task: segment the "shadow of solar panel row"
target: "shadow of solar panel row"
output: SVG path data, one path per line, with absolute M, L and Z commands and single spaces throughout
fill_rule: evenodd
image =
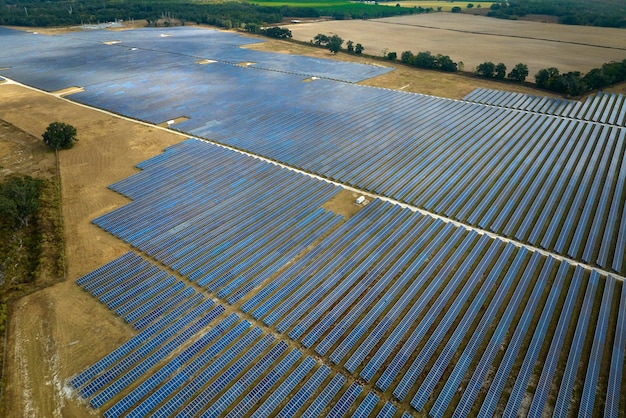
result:
M 581 101 L 530 95 L 522 93 L 508 92 L 482 88 L 477 88 L 462 99 L 466 101 L 513 109 L 521 110 L 595 122 L 611 125 L 626 126 L 626 96 L 621 94 L 600 92 Z

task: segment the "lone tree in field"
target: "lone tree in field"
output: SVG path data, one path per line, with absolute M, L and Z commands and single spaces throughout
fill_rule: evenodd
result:
M 56 150 L 61 149 L 68 149 L 73 147 L 75 141 L 77 141 L 76 135 L 77 133 L 75 128 L 71 125 L 59 122 L 52 122 L 47 128 L 43 136 L 43 140 L 46 145 L 52 149 Z

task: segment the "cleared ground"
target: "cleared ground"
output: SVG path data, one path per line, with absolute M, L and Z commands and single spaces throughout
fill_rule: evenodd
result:
M 440 53 L 449 56 L 456 62 L 463 61 L 465 70 L 472 71 L 479 64 L 486 61 L 505 63 L 509 69 L 519 62 L 527 64 L 531 81 L 536 72 L 543 68 L 556 67 L 562 72 L 575 71 L 585 72 L 606 62 L 623 60 L 626 56 L 626 31 L 618 29 L 559 25 L 546 23 L 501 20 L 472 15 L 445 13 L 433 13 L 372 20 L 327 21 L 289 25 L 294 38 L 301 41 L 309 41 L 319 33 L 330 35 L 337 34 L 346 41 L 351 40 L 364 46 L 367 54 L 382 56 L 386 52 L 395 51 L 399 56 L 403 51 Z
M 0 85 L 0 118 L 31 134 L 33 141 L 38 141 L 48 124 L 55 121 L 64 121 L 77 127 L 79 142 L 75 147 L 60 154 L 67 262 L 68 280 L 19 300 L 10 311 L 9 342 L 7 353 L 6 386 L 3 396 L 7 417 L 83 417 L 88 410 L 75 400 L 68 398 L 70 394 L 65 388 L 66 380 L 118 346 L 132 335 L 130 328 L 75 284 L 75 279 L 129 250 L 127 245 L 90 223 L 93 218 L 125 203 L 126 199 L 106 188 L 111 183 L 135 173 L 135 164 L 161 152 L 163 148 L 180 141 L 181 136 L 83 107 L 39 92 L 6 83 Z M 32 144 L 24 144 L 23 151 L 13 151 L 18 154 L 47 159 L 51 155 L 33 150 Z

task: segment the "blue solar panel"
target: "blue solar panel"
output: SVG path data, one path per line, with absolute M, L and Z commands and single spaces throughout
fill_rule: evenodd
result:
M 622 289 L 620 297 L 619 311 L 611 360 L 604 414 L 605 417 L 615 417 L 619 416 L 619 408 L 621 392 L 621 382 L 626 342 L 626 286 L 622 284 Z
M 49 37 L 4 29 L 0 34 L 4 46 L 0 57 L 8 68 L 1 73 L 49 91 L 76 85 L 85 87 L 85 91 L 71 95 L 74 100 L 152 123 L 160 123 L 183 116 L 190 118 L 174 126 L 179 130 L 250 151 L 355 187 L 392 197 L 486 229 L 622 272 L 626 246 L 625 217 L 613 210 L 616 222 L 604 222 L 605 214 L 614 199 L 623 204 L 625 192 L 618 182 L 602 181 L 617 176 L 619 159 L 626 143 L 613 143 L 610 135 L 620 135 L 624 125 L 624 95 L 600 94 L 581 104 L 557 99 L 524 97 L 514 94 L 481 90 L 468 95 L 465 102 L 355 85 L 354 81 L 388 72 L 387 68 L 242 49 L 241 44 L 255 42 L 240 35 L 196 28 L 176 28 L 66 34 Z M 128 240 L 150 255 L 166 250 L 165 245 L 178 245 L 172 237 L 166 238 L 157 226 L 170 223 L 172 212 L 146 217 L 158 225 L 128 232 Z M 562 152 L 574 142 L 588 145 L 583 154 Z M 240 277 L 221 296 L 228 296 L 248 280 Z M 229 285 L 223 275 L 215 278 L 217 290 Z M 123 237 L 123 226 L 107 229 Z M 195 64 L 201 59 L 217 61 L 208 65 Z M 303 79 L 311 76 L 323 77 L 304 84 Z M 228 267 L 242 269 L 249 267 L 246 263 Z M 233 65 L 243 62 L 254 63 L 247 66 Z M 580 162 L 580 168 L 567 163 Z M 594 128 L 579 130 L 580 125 Z M 555 201 L 562 196 L 564 205 Z
M 222 322 L 223 326 L 214 328 L 204 335 L 194 344 L 170 361 L 147 379 L 131 392 L 105 412 L 106 418 L 118 417 L 134 404 L 138 404 L 127 416 L 139 416 L 147 414 L 153 407 L 165 399 L 188 379 L 209 363 L 219 354 L 234 340 L 250 328 L 251 324 L 244 320 L 227 332 L 223 332 L 227 326 L 236 322 L 237 316 L 233 314 Z M 228 353 L 222 353 L 224 358 L 230 358 L 231 352 L 238 352 L 248 345 L 262 333 L 257 329 L 248 333 L 233 346 Z M 221 337 L 191 362 L 181 369 L 182 365 L 195 355 L 203 346 L 211 342 L 217 337 Z M 144 400 L 139 402 L 144 396 L 154 390 L 156 386 L 166 379 L 170 374 L 174 374 L 166 383 L 153 392 Z
M 265 402 L 256 409 L 251 416 L 255 418 L 267 417 L 271 415 L 281 402 L 289 398 L 289 393 L 304 379 L 315 364 L 315 360 L 308 356 L 304 361 L 301 362 L 298 366 L 285 380 L 276 390 L 272 392 Z

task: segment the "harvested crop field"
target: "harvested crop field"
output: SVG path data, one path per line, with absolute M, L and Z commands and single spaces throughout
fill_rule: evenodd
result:
M 351 40 L 364 46 L 367 54 L 382 56 L 385 51 L 395 51 L 398 55 L 407 50 L 414 52 L 429 51 L 434 54 L 448 55 L 456 62 L 463 61 L 465 70 L 472 71 L 479 64 L 486 61 L 505 63 L 509 69 L 520 62 L 528 65 L 530 78 L 542 68 L 557 67 L 561 72 L 576 71 L 585 72 L 606 62 L 623 60 L 626 56 L 626 30 L 606 28 L 571 26 L 525 21 L 510 21 L 463 14 L 433 13 L 371 20 L 327 21 L 289 25 L 294 38 L 301 41 L 308 41 L 318 34 L 337 34 L 346 41 Z

